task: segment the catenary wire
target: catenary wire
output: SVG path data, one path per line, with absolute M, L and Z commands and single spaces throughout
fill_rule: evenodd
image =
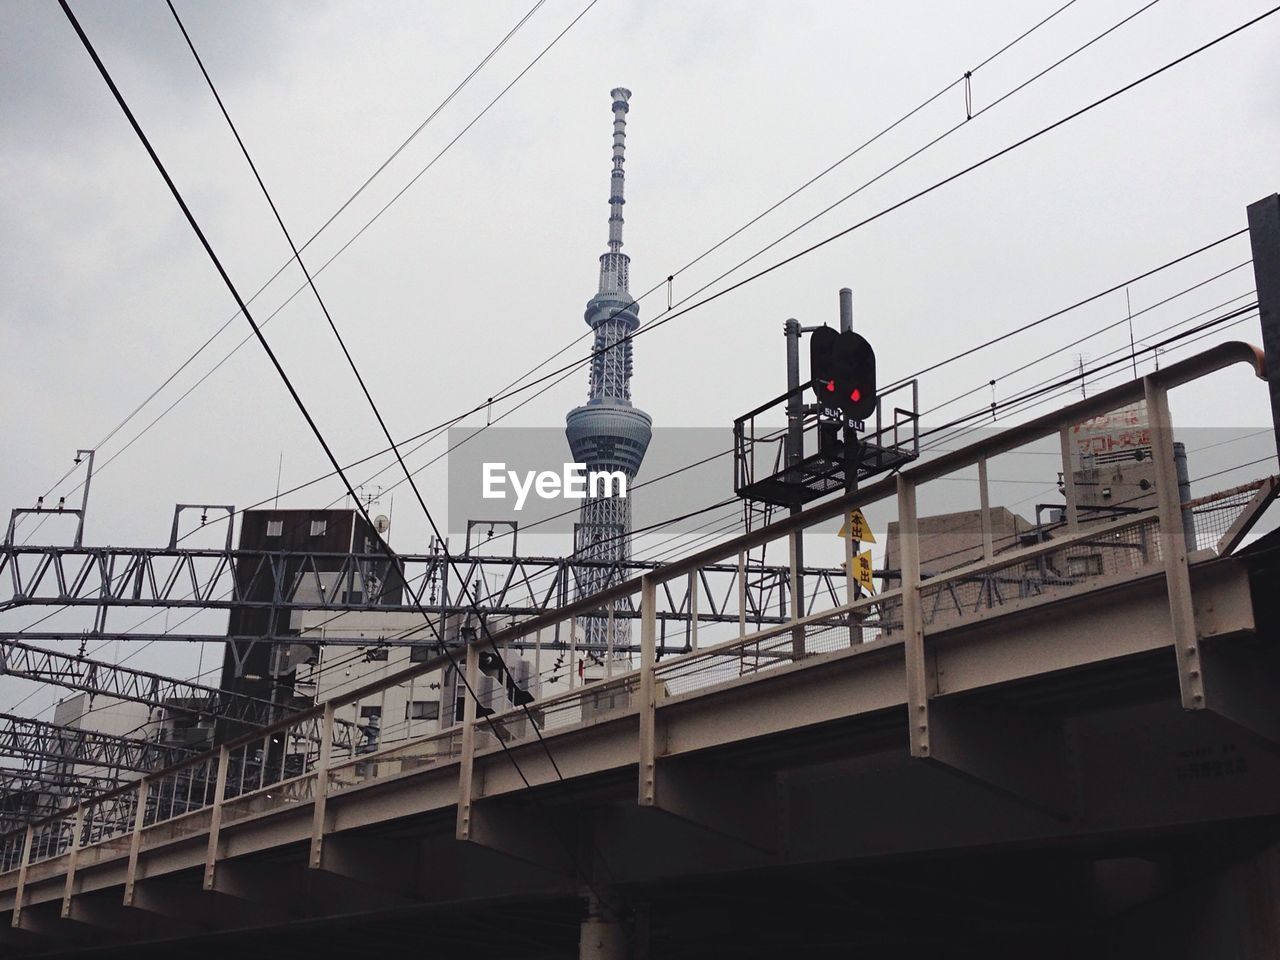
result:
M 1029 401 L 1068 388 L 1078 389 L 1080 382 L 1091 375 L 1127 362 L 1141 355 L 1164 349 L 1169 345 L 1236 320 L 1241 322 L 1257 307 L 1256 303 L 1243 307 L 1153 344 L 1133 351 L 1129 354 L 1109 361 L 1082 373 L 1076 373 L 1044 385 L 1031 388 L 1025 392 L 997 404 L 994 412 L 1001 412 L 1025 404 Z M 955 428 L 992 415 L 992 408 L 984 407 L 922 432 L 921 439 L 940 433 L 947 434 L 937 442 L 944 443 L 958 435 Z
M 538 0 L 535 4 L 421 122 L 310 237 L 302 246 L 304 250 L 322 234 L 370 185 L 456 97 L 533 16 L 546 0 Z M 231 316 L 148 395 L 94 445 L 95 449 L 101 448 L 132 420 L 152 400 L 193 362 L 237 318 L 238 313 Z M 269 287 L 290 265 L 291 260 L 285 262 L 249 299 L 250 304 Z M 48 489 L 44 495 L 48 496 L 74 472 L 74 466 Z
M 654 483 L 667 478 L 667 477 L 675 475 L 680 473 L 687 469 L 691 469 L 692 467 L 697 466 L 716 458 L 717 457 L 726 455 L 731 452 L 731 450 L 721 451 L 720 453 L 704 459 L 693 464 L 688 465 L 685 467 L 672 471 L 667 474 L 662 475 L 658 477 L 652 478 L 637 485 L 637 487 L 643 486 L 649 483 Z M 54 611 L 53 613 L 49 614 L 32 624 L 28 625 L 24 630 L 29 630 L 40 622 L 47 619 L 58 611 Z M 573 511 L 565 511 L 564 513 L 556 515 L 552 517 L 545 518 L 541 521 L 537 521 L 534 523 L 544 523 L 556 518 L 559 516 L 562 516 L 572 512 Z M 1188 319 L 1193 319 L 1203 314 L 1198 314 Z M 1167 302 L 1167 300 L 1173 298 L 1166 298 L 1166 300 L 1159 301 L 1161 303 Z M 1175 324 L 1163 329 L 1171 329 L 1172 326 L 1179 325 Z M 136 624 L 134 628 L 130 629 L 135 629 L 142 624 Z M 1000 379 L 1002 379 L 1010 374 L 1002 375 Z M 153 614 L 151 618 L 147 618 L 150 619 L 159 614 Z M 1177 322 L 1180 323 L 1186 322 L 1186 320 Z M 1164 331 L 1156 331 L 1157 334 Z M 499 536 L 506 536 L 506 534 L 503 534 Z M 1042 381 L 1042 383 L 1049 382 L 1047 381 Z M 1035 386 L 1039 386 L 1042 384 L 1038 384 Z M 1233 299 L 1239 299 L 1238 297 Z M 1018 398 L 1014 398 L 1015 401 Z M 143 622 L 146 623 L 145 619 Z M 1182 258 L 1179 258 L 1180 261 Z
M 211 261 L 251 327 L 276 371 L 325 454 L 348 487 L 351 487 L 328 443 L 251 314 L 246 303 L 228 274 L 151 144 L 78 21 L 66 0 L 59 0 L 59 4 L 145 149 Z M 526 776 L 500 737 L 499 742 L 510 761 L 525 783 L 529 783 Z M 372 522 L 363 509 L 355 492 L 350 490 L 352 497 L 371 529 Z M 439 646 L 456 670 L 458 665 L 442 640 Z M 472 698 L 477 699 L 475 691 L 470 688 L 470 680 L 464 675 L 459 675 Z M 394 559 L 394 553 L 387 547 L 388 558 Z
M 519 73 L 451 140 L 396 194 L 335 253 L 314 272 L 318 275 L 343 253 L 451 148 L 565 36 L 599 0 L 590 0 L 587 6 Z M 96 469 L 103 470 L 157 424 L 236 353 L 253 336 L 248 336 L 241 340 L 208 371 L 123 446 Z M 265 318 L 261 325 L 269 323 L 299 294 L 309 286 L 304 282 Z M 266 289 L 291 263 L 291 259 L 283 265 L 270 280 L 259 289 L 250 302 Z M 219 332 L 227 327 L 240 315 L 238 311 L 224 323 Z M 315 237 L 314 235 L 301 249 L 305 249 Z
M 657 477 L 653 477 L 653 479 L 647 480 L 636 486 L 643 486 L 644 484 L 655 483 L 655 481 L 661 480 L 665 477 L 670 475 L 677 474 L 677 472 L 682 472 L 682 470 L 678 470 L 676 471 L 672 471 L 672 474 Z M 24 630 L 30 630 L 41 622 L 54 615 L 58 610 L 46 615 L 46 616 L 41 618 L 34 623 L 32 623 L 26 627 L 24 627 Z M 724 451 L 718 454 L 714 454 L 714 456 L 725 456 L 732 451 Z M 705 460 L 699 462 L 707 462 L 707 460 L 713 460 L 714 457 L 705 458 Z M 537 522 L 547 522 L 548 520 L 552 520 L 553 517 L 549 517 L 542 521 Z M 1175 261 L 1170 261 L 1170 265 L 1173 262 L 1177 262 L 1184 259 L 1180 256 L 1179 259 Z M 150 618 L 153 618 L 158 615 L 153 613 L 151 617 L 147 619 L 150 620 Z M 141 626 L 141 623 L 137 623 L 139 624 L 134 626 L 133 628 L 137 628 L 137 626 Z M 693 465 L 689 466 L 698 466 L 698 462 Z M 565 511 L 568 513 L 573 511 Z M 1148 274 L 1152 272 L 1149 270 Z M 1181 320 L 1180 323 L 1184 323 Z M 1164 329 L 1170 329 L 1169 327 Z
M 515 389 L 494 397 L 467 412 L 472 413 L 482 410 L 489 404 L 521 394 L 557 376 L 566 370 L 592 360 L 598 355 L 637 338 L 791 264 L 974 172 L 1059 128 L 1222 43 L 1279 12 L 1280 6 L 1275 6 L 1176 58 L 1047 125 L 974 162 L 920 190 L 728 286 L 679 310 L 674 310 L 616 341 L 568 365 L 556 369 Z
M 295 242 L 257 168 L 195 46 L 171 0 L 165 0 L 212 94 L 264 196 L 328 324 L 387 442 L 390 446 L 436 538 L 444 539 L 393 437 L 389 428 L 310 273 Z M 488 627 L 486 616 L 472 597 L 469 584 L 461 580 L 462 595 L 477 617 L 486 639 L 499 661 L 505 663 Z M 563 780 L 563 775 L 537 725 L 527 703 L 521 703 L 522 707 L 558 778 Z M 457 574 L 446 542 L 443 546 L 443 561 Z M 443 636 L 436 633 L 441 649 L 445 646 Z M 338 460 L 331 456 L 335 467 Z M 388 546 L 388 558 L 393 556 Z M 356 495 L 353 487 L 351 494 L 354 499 Z
M 1105 289 L 1005 333 L 990 341 L 947 358 L 931 367 L 895 382 L 894 386 L 899 385 L 970 354 L 1031 328 L 1057 318 L 1127 286 L 1148 278 L 1209 250 L 1248 231 L 1242 230 L 1211 242 L 1142 272 Z M 454 425 L 474 410 L 466 414 L 450 419 L 404 439 L 401 444 L 409 443 L 436 435 Z M 332 478 L 335 474 L 331 471 L 316 476 L 281 492 L 278 496 L 289 496 L 316 484 Z M 383 448 L 347 464 L 348 468 L 370 462 L 390 452 L 390 448 Z M 238 515 L 271 502 L 275 495 L 236 511 Z M 514 410 L 514 409 L 495 418 L 495 423 Z M 222 522 L 223 518 L 215 518 L 214 523 Z M 566 378 L 572 371 L 563 374 Z M 430 462 L 437 462 L 439 456 Z M 369 480 L 379 475 L 380 471 Z M 723 455 L 732 451 L 724 451 Z M 189 534 L 179 539 L 185 539 Z
M 751 220 L 741 226 L 710 248 L 709 248 L 689 263 L 675 271 L 671 276 L 673 278 L 679 275 L 702 259 L 711 252 L 735 237 L 778 207 L 829 173 L 873 143 L 892 130 L 939 97 L 948 90 L 953 88 L 964 80 L 964 77 L 961 77 L 944 87 L 931 97 L 904 115 L 897 121 L 891 124 L 844 156 L 802 185 L 794 190 L 782 199 L 771 206 Z M 990 55 L 979 64 L 979 67 L 975 67 L 970 73 L 971 74 L 981 67 L 987 65 L 999 56 L 1013 47 L 1022 40 L 1029 36 L 1042 26 L 1047 23 L 1055 17 L 1073 4 L 1076 0 L 1069 0 L 1069 2 L 1058 8 L 1052 13 L 1035 24 L 1012 41 L 1007 43 L 994 53 Z M 231 354 L 227 354 L 213 369 L 209 371 L 194 384 L 190 388 L 161 413 L 162 414 L 146 426 L 141 433 L 133 438 L 126 447 L 131 446 L 133 442 L 140 438 L 142 434 L 146 432 L 157 423 L 175 407 L 179 403 L 210 376 L 214 372 L 228 359 L 229 359 Z M 586 337 L 591 334 L 588 332 L 576 338 L 563 348 L 541 363 L 534 366 L 530 371 L 518 378 L 509 385 L 504 390 L 508 390 L 512 387 L 520 383 L 523 379 L 542 367 L 547 363 L 559 356 Z M 1037 74 L 1031 81 L 1024 82 L 1023 84 L 1000 99 L 1002 100 L 1011 94 L 1016 92 L 1024 87 L 1029 83 L 1043 75 L 1061 63 L 1078 53 L 1083 47 L 1078 49 L 1071 54 Z M 299 293 L 308 286 L 304 283 L 293 292 L 287 300 L 270 315 L 265 319 L 264 324 L 268 322 L 286 305 Z M 332 257 L 316 271 L 317 274 L 321 272 L 339 255 L 359 236 L 359 232 L 349 242 Z M 633 306 L 660 288 L 664 284 L 660 282 L 659 284 L 656 284 L 634 301 L 632 305 Z M 102 465 L 99 469 L 104 468 L 117 457 L 124 452 L 124 449 L 118 451 Z M 1086 46 L 1091 44 L 1116 28 L 1121 24 L 1117 24 L 1089 42 Z M 466 413 L 450 422 L 451 423 L 455 423 L 472 413 L 476 412 L 477 408 L 468 411 Z M 247 338 L 231 350 L 233 353 L 249 339 Z M 404 191 L 403 190 L 393 198 L 391 203 L 394 203 Z M 361 234 L 366 228 L 372 224 L 373 220 L 370 220 L 360 232 Z M 376 220 L 386 208 L 385 206 L 373 219 Z M 419 173 L 418 176 L 421 176 L 429 168 L 431 164 L 427 164 L 429 166 Z M 708 285 L 705 285 L 693 294 L 705 290 Z M 983 112 L 996 104 L 994 103 L 978 113 Z M 586 10 L 584 10 L 574 22 L 585 14 Z M 414 181 L 410 181 L 409 185 L 405 187 L 406 191 L 410 185 L 411 186 Z M 763 249 L 767 250 L 775 244 L 771 244 Z M 226 322 L 229 323 L 236 318 L 234 316 Z M 488 401 L 482 407 L 491 403 L 493 401 Z M 1123 22 L 1128 22 L 1126 21 L 1133 18 L 1129 17 Z M 277 271 L 276 277 L 278 276 L 280 271 Z M 481 112 L 480 116 L 482 116 L 484 111 Z M 902 164 L 898 163 L 895 167 Z M 413 178 L 416 182 L 417 177 Z M 439 156 L 438 156 L 434 159 L 439 159 Z M 573 23 L 568 26 L 572 27 Z M 306 248 L 305 244 L 302 249 Z M 281 271 L 285 268 L 282 266 Z M 493 106 L 492 102 L 489 106 Z M 389 202 L 387 206 L 391 206 Z M 478 120 L 479 116 L 475 118 Z M 755 259 L 753 257 L 748 259 Z M 288 263 L 284 265 L 287 267 Z M 546 49 L 542 52 L 545 53 Z M 759 252 L 755 255 L 758 256 Z M 920 151 L 916 151 L 918 154 Z M 728 274 L 722 274 L 723 276 Z M 559 37 L 556 38 L 558 41 Z M 550 47 L 547 48 L 549 51 Z M 516 78 L 518 81 L 519 77 Z M 434 164 L 435 160 L 432 161 Z M 565 33 L 568 29 L 567 27 Z M 912 154 L 913 156 L 917 154 Z M 775 243 L 779 241 L 774 241 Z M 685 298 L 686 300 L 690 298 Z
M 916 149 L 838 200 L 794 227 L 696 289 L 668 308 L 668 312 L 681 306 L 759 257 L 769 250 L 793 236 L 801 230 L 845 202 L 946 138 L 972 119 L 988 111 L 1089 47 L 1154 5 L 1159 0 L 1150 0 L 1147 4 L 1020 84 L 968 118 Z M 729 235 L 706 250 L 692 261 L 674 272 L 667 279 L 656 284 L 634 299 L 624 310 L 633 308 L 650 295 L 743 231 L 873 143 L 966 78 L 962 77 L 942 89 L 872 137 Z M 989 62 L 1071 5 L 1067 3 L 982 62 L 981 66 Z M 585 333 L 576 338 L 568 345 L 533 368 L 534 372 L 569 349 L 591 333 Z M 661 316 L 642 325 L 632 336 L 638 336 L 651 326 L 658 325 L 655 321 L 665 322 Z M 534 396 L 540 395 L 564 378 L 559 378 L 545 388 L 536 392 Z M 578 366 L 584 365 L 594 359 L 594 350 L 592 355 L 579 362 Z M 459 420 L 477 411 L 473 409 L 462 415 Z M 494 402 L 491 397 L 484 406 L 489 406 Z M 435 462 L 441 457 L 436 457 L 423 467 Z M 390 463 L 375 476 L 390 468 Z M 570 373 L 575 368 L 563 368 Z M 516 383 L 530 375 L 526 373 Z
M 1251 25 L 1264 17 L 1268 16 L 1275 12 L 1276 11 L 1272 10 L 1258 18 L 1244 25 L 1244 26 L 1248 26 Z M 1218 42 L 1222 39 L 1225 39 L 1226 36 L 1230 36 L 1232 34 L 1227 34 L 1222 37 L 1218 38 L 1220 39 L 1212 42 L 1212 43 L 1200 48 L 1200 50 L 1206 49 L 1214 43 Z M 1164 69 L 1168 69 L 1168 67 L 1173 65 L 1174 64 L 1170 64 L 1165 67 L 1161 68 L 1161 70 L 1156 72 L 1163 72 Z M 1241 29 L 1244 29 L 1244 27 L 1242 27 L 1235 29 L 1237 30 L 1230 32 L 1233 33 L 1237 32 Z M 1181 59 L 1186 59 L 1184 58 L 1186 57 L 1182 58 L 1178 61 L 1174 61 L 1174 63 L 1181 62 Z M 1148 75 L 1148 78 L 1153 75 L 1155 74 L 1150 74 L 1152 75 Z M 1109 96 L 1115 96 L 1117 94 L 1113 94 Z M 1200 51 L 1193 51 L 1193 53 L 1198 52 Z M 1064 122 L 1066 121 L 1059 121 L 1059 123 Z M 1105 99 L 1103 100 L 1111 98 L 1109 97 L 1107 98 L 1103 98 Z M 1137 81 L 1140 82 L 1142 81 Z M 1127 89 L 1129 88 L 1124 88 Z M 1103 101 L 1098 101 L 1101 102 Z
M 1252 263 L 1251 259 L 1180 290 L 1118 321 L 1107 323 L 1095 329 L 1090 333 L 1062 346 L 1043 356 L 1039 356 L 1015 368 L 963 393 L 954 396 L 922 412 L 921 417 L 997 384 L 1064 351 L 1126 324 L 1140 316 L 1169 303 L 1195 290 L 1199 289 Z

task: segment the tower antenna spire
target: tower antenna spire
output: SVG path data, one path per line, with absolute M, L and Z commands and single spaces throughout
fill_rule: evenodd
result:
M 613 139 L 608 248 L 600 257 L 599 288 L 587 305 L 584 318 L 593 331 L 594 355 L 591 362 L 586 403 L 571 410 L 566 417 L 566 436 L 575 461 L 586 466 L 588 472 L 624 473 L 629 487 L 638 472 L 651 439 L 652 421 L 649 415 L 632 404 L 630 390 L 633 362 L 631 334 L 639 327 L 638 307 L 628 291 L 629 257 L 622 252 L 626 123 L 631 91 L 622 87 L 612 89 Z M 615 563 L 629 559 L 631 546 L 631 501 L 625 497 L 589 494 L 581 506 L 579 523 L 575 527 L 575 556 L 588 563 L 579 572 L 579 595 L 595 593 L 609 584 Z M 598 615 L 582 617 L 583 648 L 596 658 L 627 646 L 628 622 Z
M 626 116 L 629 109 L 628 102 L 631 96 L 631 91 L 621 86 L 610 91 L 613 101 L 614 123 L 613 144 L 613 166 L 611 176 L 609 231 L 608 247 L 610 252 L 616 254 L 620 252 L 622 245 L 622 234 L 624 221 L 623 208 L 625 202 L 624 179 L 626 128 Z

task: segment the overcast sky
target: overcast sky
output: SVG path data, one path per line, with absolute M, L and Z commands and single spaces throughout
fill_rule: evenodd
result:
M 582 316 L 606 237 L 612 86 L 629 86 L 626 229 L 633 295 L 648 289 L 1047 16 L 1061 2 L 597 2 L 543 59 L 319 277 L 318 285 L 395 435 L 408 437 L 475 405 L 586 331 Z M 838 287 L 855 289 L 856 326 L 877 345 L 881 381 L 894 379 L 1244 227 L 1244 207 L 1280 186 L 1280 16 L 1274 17 L 1001 159 L 637 340 L 633 398 L 661 426 L 718 427 L 784 388 L 782 320 L 835 324 Z M 0 6 L 0 322 L 3 326 L 0 507 L 28 506 L 68 469 L 74 449 L 99 442 L 235 312 L 235 306 L 54 0 L 9 0 Z M 177 6 L 292 233 L 309 238 L 528 10 L 533 2 L 294 3 L 177 1 Z M 287 488 L 328 469 L 323 456 L 256 342 L 248 344 L 93 480 L 87 542 L 162 545 L 177 502 L 248 505 Z M 162 0 L 77 1 L 78 16 L 243 295 L 253 294 L 289 258 L 286 245 Z M 1266 9 L 1262 2 L 1164 0 L 808 226 L 708 292 L 853 224 L 1214 38 Z M 587 0 L 546 0 L 508 44 L 305 253 L 316 271 L 456 136 L 583 8 Z M 381 435 L 310 293 L 297 296 L 265 328 L 268 337 L 339 457 L 351 461 L 382 447 Z M 675 280 L 677 301 L 966 118 L 960 85 Z M 1080 0 L 971 77 L 975 112 L 1144 5 Z M 921 380 L 924 408 L 973 388 L 1126 314 L 1122 292 Z M 1236 372 L 1209 403 L 1175 407 L 1181 423 L 1236 427 L 1266 425 L 1265 389 Z M 101 466 L 249 332 L 238 318 L 168 387 L 98 450 Z M 1131 288 L 1135 312 L 1249 258 L 1245 236 Z M 1247 267 L 1135 320 L 1136 340 L 1254 287 Z M 1123 326 L 997 384 L 998 399 L 1128 343 Z M 511 415 L 506 424 L 556 427 L 587 392 L 582 370 Z M 393 542 L 403 551 L 426 548 L 427 524 L 400 488 Z M 265 321 L 303 281 L 295 265 L 252 302 L 256 318 Z M 180 672 L 196 665 L 194 651 L 140 655 L 132 662 Z M 341 492 L 335 480 L 283 501 L 290 506 L 324 506 Z M 421 475 L 433 509 L 444 515 L 445 463 Z M 989 389 L 928 418 L 937 423 L 990 401 Z M 641 302 L 642 320 L 663 313 L 665 289 Z M 49 522 L 35 540 L 66 542 L 71 529 Z M 707 503 L 732 493 L 728 462 Z M 1256 320 L 1221 335 L 1257 341 Z M 414 466 L 441 452 L 439 442 L 413 456 Z

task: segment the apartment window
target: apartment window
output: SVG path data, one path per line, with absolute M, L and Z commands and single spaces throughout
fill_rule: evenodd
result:
M 267 522 L 266 537 L 278 537 L 282 536 L 283 530 L 283 520 L 270 520 Z
M 360 715 L 361 719 L 377 719 L 381 717 L 382 709 L 380 705 L 374 705 L 372 706 L 362 706 L 360 709 Z
M 440 704 L 438 700 L 424 700 L 406 702 L 406 720 L 439 720 Z
M 321 536 L 325 534 L 327 526 L 327 520 L 312 520 L 310 530 L 311 536 Z

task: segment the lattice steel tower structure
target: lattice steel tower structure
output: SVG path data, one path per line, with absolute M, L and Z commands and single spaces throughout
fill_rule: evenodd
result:
M 591 367 L 587 402 L 568 413 L 566 433 L 575 462 L 586 464 L 588 471 L 619 471 L 626 475 L 628 497 L 588 497 L 582 505 L 575 533 L 575 555 L 585 560 L 613 563 L 629 558 L 631 525 L 630 490 L 651 439 L 651 417 L 631 404 L 630 381 L 633 368 L 632 342 L 627 338 L 639 326 L 638 309 L 628 289 L 629 257 L 621 252 L 624 196 L 625 129 L 630 90 L 617 88 L 611 91 L 614 121 L 608 249 L 600 258 L 599 288 L 587 305 L 584 318 L 594 332 L 594 357 Z M 614 620 L 610 639 L 608 617 L 601 615 L 582 618 L 584 648 L 602 652 L 612 641 L 616 646 L 627 643 L 629 632 L 628 620 Z M 579 594 L 584 595 L 606 587 L 617 574 L 610 566 L 584 567 L 579 580 Z

